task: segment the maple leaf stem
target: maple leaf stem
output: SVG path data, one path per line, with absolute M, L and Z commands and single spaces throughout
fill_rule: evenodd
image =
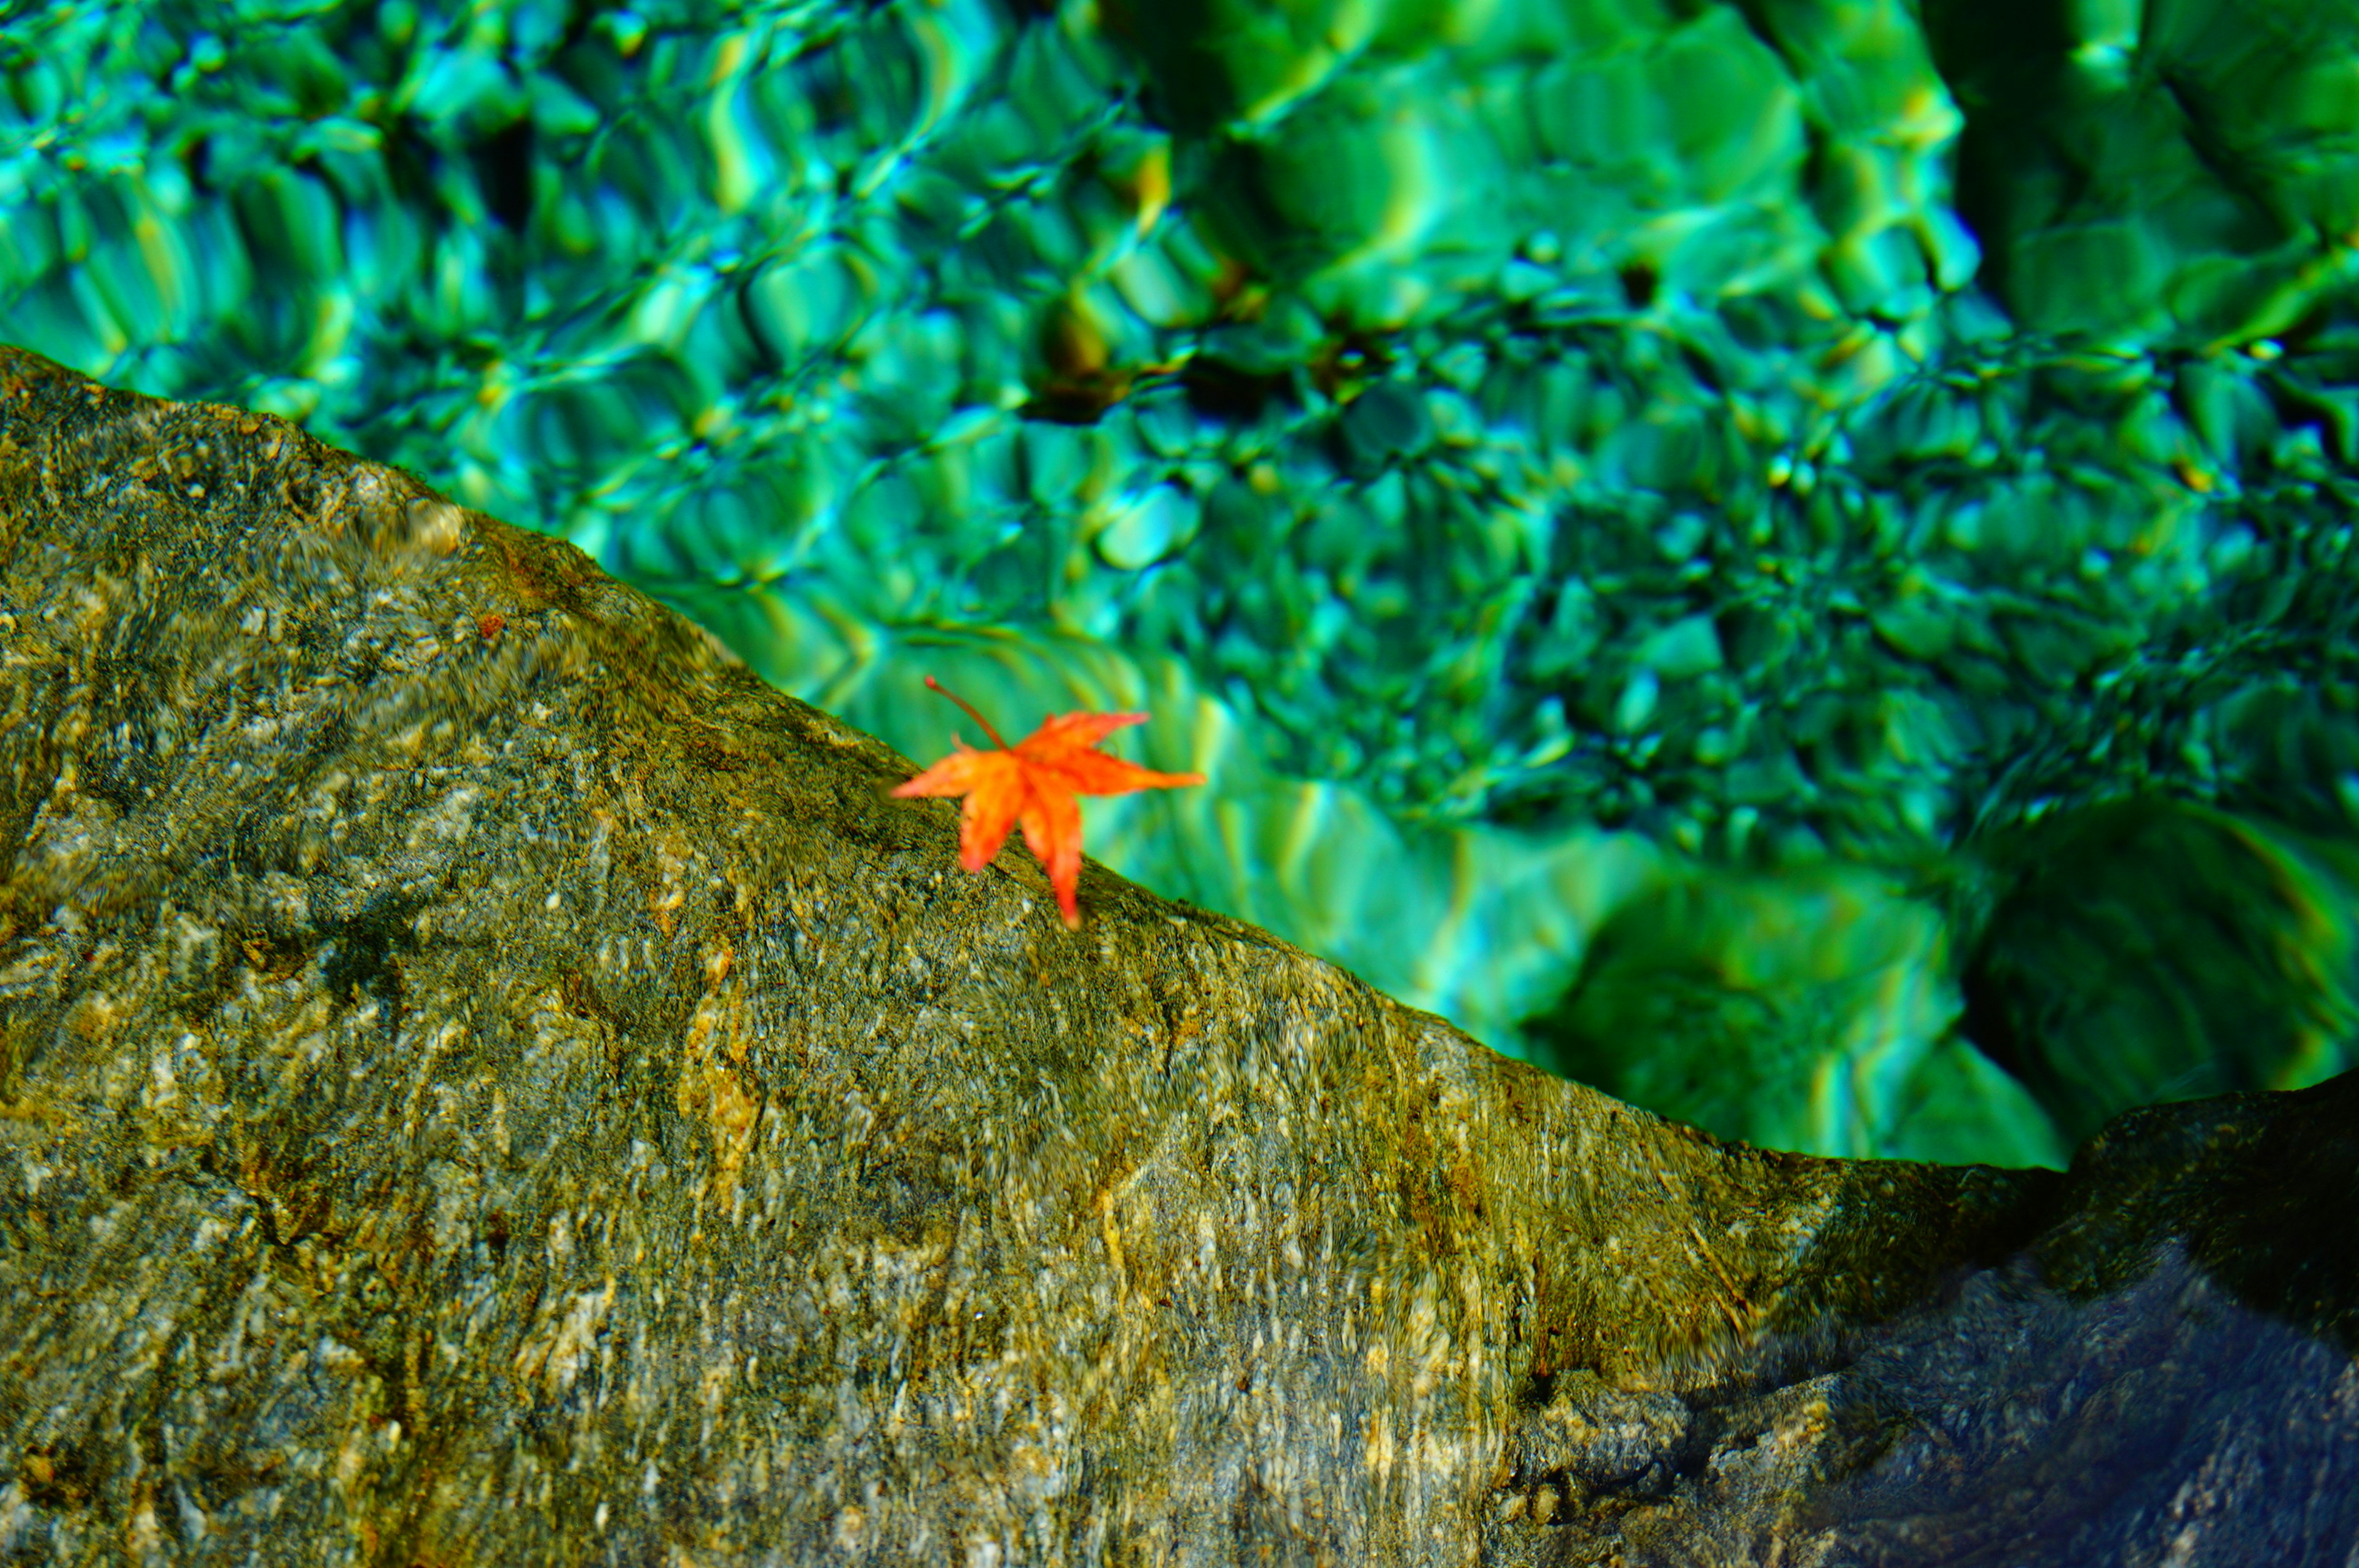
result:
M 978 723 L 995 744 L 1004 751 L 1009 750 L 1006 741 L 973 706 L 943 687 L 929 674 L 924 677 L 924 685 L 952 701 Z

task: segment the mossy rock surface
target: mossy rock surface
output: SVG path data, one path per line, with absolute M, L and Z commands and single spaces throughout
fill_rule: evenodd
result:
M 0 350 L 0 1552 L 30 1563 L 1595 1562 L 2340 1561 L 2359 1541 L 2358 1282 L 2342 1238 L 2359 1178 L 2359 1080 L 2145 1111 L 2100 1135 L 2070 1175 L 1806 1158 L 1727 1145 L 1495 1054 L 1282 942 L 1088 869 L 1075 935 L 1021 853 L 961 872 L 951 806 L 886 800 L 908 759 L 757 681 L 702 635 L 561 543 L 510 528 L 262 416 L 108 392 L 28 353 Z

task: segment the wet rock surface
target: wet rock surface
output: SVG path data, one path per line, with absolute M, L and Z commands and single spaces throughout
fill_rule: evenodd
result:
M 1077 935 L 1020 850 L 972 877 L 956 869 L 954 806 L 885 799 L 908 761 L 756 680 L 692 628 L 554 541 L 506 527 L 263 416 L 108 393 L 28 354 L 0 357 L 0 1553 L 7 1562 L 633 1563 L 677 1562 L 2342 1563 L 2359 1542 L 2359 1296 L 2347 1227 L 2359 1184 L 2354 1083 L 2141 1111 L 2103 1132 L 2067 1175 L 1815 1160 L 1726 1146 L 1491 1053 L 1266 935 L 1086 870 Z

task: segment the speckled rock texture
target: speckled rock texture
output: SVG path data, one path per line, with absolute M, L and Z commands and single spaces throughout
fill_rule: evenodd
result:
M 29 354 L 0 352 L 0 1563 L 621 1564 L 1209 1563 L 2344 1564 L 2359 1548 L 2359 1131 L 2355 1084 L 2143 1111 L 2108 1128 L 2065 1175 L 1813 1160 L 1726 1146 L 1495 1054 L 1296 948 L 1089 869 L 1077 935 L 1019 849 L 975 877 L 956 869 L 953 804 L 886 800 L 908 760 L 759 683 L 689 625 L 554 541 L 501 525 L 264 416 L 109 393 Z

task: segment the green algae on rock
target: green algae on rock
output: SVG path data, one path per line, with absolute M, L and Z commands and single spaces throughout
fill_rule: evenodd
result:
M 2182 803 L 2146 798 L 2056 813 L 1994 845 L 1995 882 L 1962 971 L 1966 1030 L 2046 1108 L 2070 1142 L 2080 1143 L 2123 1112 L 2159 1100 L 2201 1098 L 2236 1090 L 2303 1087 L 2351 1068 L 2354 1032 L 2359 1028 L 2359 936 L 2350 914 L 2359 863 L 2348 846 Z
M 1728 1146 L 1502 1057 L 1280 941 L 1087 869 L 1092 925 L 1075 937 L 1020 856 L 959 874 L 951 810 L 885 800 L 906 759 L 756 681 L 708 640 L 563 544 L 511 529 L 262 416 L 110 393 L 21 351 L 0 350 L 0 816 L 7 860 L 0 898 L 0 1548 L 16 1561 L 597 1562 L 1693 1562 L 1702 1558 L 1875 1563 L 2306 1560 L 2359 1546 L 2359 1414 L 2349 1400 L 2359 1281 L 2339 1232 L 2359 1170 L 2358 1081 L 2143 1112 L 2106 1130 L 2071 1175 L 1813 1159 Z
M 1625 902 L 1602 924 L 1565 995 L 1527 1024 L 1537 1063 L 1733 1141 L 1854 1156 L 1911 1159 L 2062 1167 L 2071 1148 L 2031 1092 L 1973 1045 L 1958 1027 L 1965 1007 L 1951 950 L 1954 935 L 1939 902 L 1913 894 L 1894 874 L 1871 868 L 1826 866 L 1774 876 L 1689 867 Z

